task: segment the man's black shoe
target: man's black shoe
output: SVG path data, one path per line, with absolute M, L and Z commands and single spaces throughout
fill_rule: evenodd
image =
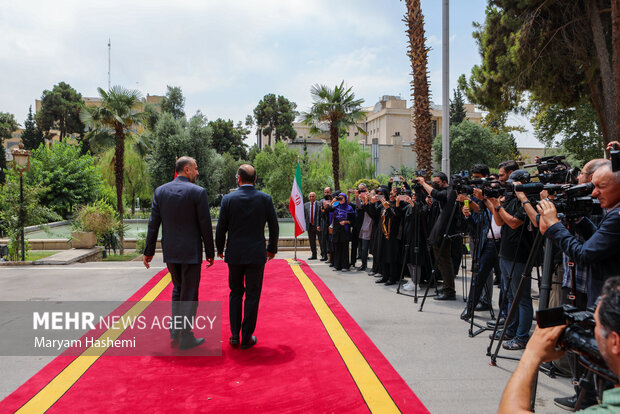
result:
M 327 258 L 325 257 L 323 257 L 319 260 L 322 261 L 327 261 Z
M 238 346 L 240 344 L 240 340 L 238 336 L 237 337 L 233 336 L 230 336 L 229 341 L 230 345 L 233 346 Z
M 252 336 L 249 342 L 245 343 L 241 343 L 241 349 L 246 350 L 244 349 L 248 349 L 254 346 L 257 342 L 257 338 L 256 336 Z
M 329 262 L 326 263 L 329 263 L 329 267 L 334 267 L 334 264 Z
M 465 308 L 461 314 L 460 317 L 460 319 L 465 320 L 469 320 L 472 316 L 472 314 L 469 308 Z
M 189 337 L 181 337 L 179 344 L 179 349 L 182 350 L 187 350 L 193 348 L 202 344 L 205 342 L 205 338 L 196 338 L 192 336 L 187 336 Z
M 565 410 L 570 411 L 575 411 L 577 401 L 579 396 L 575 395 L 570 397 L 562 397 L 554 398 L 554 404 L 559 407 Z M 582 402 L 579 408 L 581 410 L 589 407 L 593 405 L 597 404 L 597 402 L 592 400 L 585 397 Z
M 388 286 L 395 285 L 396 283 L 395 281 L 391 281 L 389 280 L 383 284 L 386 286 Z
M 367 267 L 365 266 L 361 266 L 356 269 L 359 271 L 366 271 L 367 269 Z
M 493 329 L 495 328 L 496 321 L 494 320 L 489 320 L 491 321 L 487 321 L 487 327 Z M 500 318 L 499 323 L 499 327 L 504 326 L 505 322 L 505 318 Z
M 317 256 L 312 256 L 307 259 L 309 260 L 316 260 L 317 258 Z
M 375 283 L 385 283 L 389 280 L 386 278 L 383 278 L 376 280 Z
M 443 293 L 439 296 L 437 296 L 433 298 L 434 300 L 443 301 L 455 301 L 456 299 L 456 295 L 454 294 L 449 294 Z
M 475 311 L 477 312 L 486 311 L 490 310 L 490 306 L 487 304 L 480 302 L 482 303 L 477 303 L 479 304 L 475 307 Z

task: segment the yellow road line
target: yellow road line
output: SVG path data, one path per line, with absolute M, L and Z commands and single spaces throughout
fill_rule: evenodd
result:
M 372 413 L 400 413 L 399 409 L 371 367 L 327 304 L 316 287 L 302 269 L 300 265 L 291 264 L 291 268 L 302 285 L 312 304 L 348 369 L 369 408 Z
M 19 413 L 44 413 L 64 395 L 75 383 L 96 361 L 109 347 L 90 347 L 74 360 L 33 397 L 16 412 Z M 168 285 L 171 281 L 171 277 L 168 272 L 161 280 L 121 317 L 121 320 L 127 318 L 134 318 L 140 315 L 149 305 Z M 110 327 L 98 338 L 107 343 L 107 337 L 113 341 L 117 339 L 125 330 L 122 326 Z

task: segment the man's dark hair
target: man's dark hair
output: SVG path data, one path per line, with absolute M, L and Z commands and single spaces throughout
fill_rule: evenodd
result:
M 448 178 L 446 174 L 442 172 L 438 172 L 433 174 L 433 177 L 437 177 L 441 179 L 440 180 L 447 183 L 448 182 Z
M 609 331 L 613 331 L 620 334 L 620 277 L 613 277 L 606 280 L 605 284 L 602 290 L 602 297 L 598 307 L 598 314 L 600 323 L 605 330 Z
M 485 177 L 489 175 L 490 171 L 487 165 L 483 164 L 477 164 L 472 167 L 471 172 L 472 174 L 476 173 L 480 174 Z
M 508 160 L 510 161 L 506 161 L 499 164 L 499 168 L 503 168 L 508 175 L 511 172 L 519 169 L 519 167 L 517 163 L 513 160 Z
M 196 160 L 188 156 L 183 156 L 179 158 L 178 158 L 175 165 L 175 170 L 178 174 L 183 172 L 184 168 Z
M 254 183 L 256 179 L 256 170 L 252 166 L 248 164 L 244 164 L 239 167 L 237 173 L 242 183 Z

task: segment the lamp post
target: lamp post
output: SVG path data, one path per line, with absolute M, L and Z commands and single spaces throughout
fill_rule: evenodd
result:
M 22 261 L 25 261 L 25 233 L 24 228 L 25 222 L 23 206 L 24 202 L 23 191 L 23 172 L 28 171 L 30 167 L 30 151 L 24 149 L 23 142 L 19 142 L 18 148 L 13 148 L 11 152 L 13 159 L 13 168 L 20 173 L 20 205 L 19 216 L 21 231 L 21 247 Z

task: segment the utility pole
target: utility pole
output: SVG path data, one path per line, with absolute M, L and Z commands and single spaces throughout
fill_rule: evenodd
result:
M 108 46 L 108 92 L 111 88 L 111 41 L 109 37 Z
M 442 13 L 442 99 L 442 161 L 441 170 L 450 178 L 450 152 L 449 129 L 449 0 L 443 0 Z

